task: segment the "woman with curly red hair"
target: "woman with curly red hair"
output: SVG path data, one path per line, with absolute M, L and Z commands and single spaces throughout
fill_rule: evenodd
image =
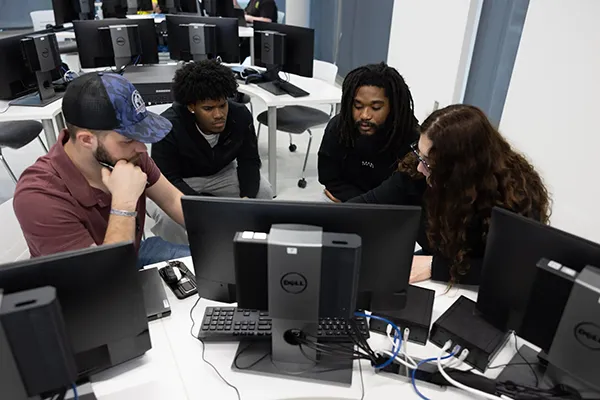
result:
M 482 111 L 476 107 L 467 105 L 452 105 L 433 112 L 422 124 L 419 141 L 412 145 L 413 152 L 400 162 L 399 171 L 377 188 L 350 201 L 368 203 L 416 205 L 423 205 L 423 229 L 418 238 L 424 252 L 432 256 L 415 256 L 411 273 L 411 282 L 430 279 L 466 284 L 478 284 L 492 208 L 501 207 L 530 218 L 547 223 L 550 215 L 550 201 L 548 192 L 540 176 L 522 154 L 513 149 L 503 136 L 495 129 Z

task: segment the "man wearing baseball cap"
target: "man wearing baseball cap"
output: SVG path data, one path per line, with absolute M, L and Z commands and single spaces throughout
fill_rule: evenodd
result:
M 146 195 L 179 224 L 184 224 L 181 200 L 182 193 L 165 178 L 147 153 L 146 144 L 161 141 L 173 127 L 165 118 L 147 111 L 143 99 L 131 83 L 117 73 L 88 73 L 71 82 L 64 96 L 62 108 L 67 127 L 60 134 L 57 142 L 46 155 L 39 159 L 21 175 L 15 193 L 13 205 L 32 257 L 112 243 L 134 241 L 138 250 L 138 266 L 190 255 L 189 247 L 169 243 L 156 236 L 141 242 L 145 219 Z

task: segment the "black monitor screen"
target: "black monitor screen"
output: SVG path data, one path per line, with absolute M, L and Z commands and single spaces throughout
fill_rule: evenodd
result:
M 79 55 L 82 68 L 94 68 L 114 66 L 115 64 L 112 48 L 103 45 L 99 28 L 117 25 L 137 25 L 141 43 L 142 53 L 138 61 L 139 64 L 158 64 L 158 38 L 155 23 L 153 18 L 147 18 L 143 19 L 128 20 L 118 19 L 109 19 L 89 21 L 73 21 Z
M 231 0 L 204 0 L 203 3 L 205 10 L 209 16 L 214 17 L 226 17 L 231 18 L 235 17 L 233 1 Z
M 239 44 L 238 21 L 234 18 L 218 18 L 183 15 L 167 15 L 168 45 L 171 59 L 189 61 L 192 59 L 189 49 L 189 44 L 188 31 L 180 26 L 182 24 L 190 24 L 195 23 L 202 24 L 215 25 L 217 30 L 216 35 L 216 55 L 221 57 L 222 61 L 229 63 L 235 63 L 239 62 Z M 215 55 L 210 55 L 213 59 Z
M 285 48 L 284 63 L 280 66 L 282 71 L 293 74 L 309 77 L 313 77 L 314 49 L 314 29 L 305 28 L 281 24 L 256 21 L 253 26 L 255 34 L 254 36 L 255 60 L 254 64 L 258 66 L 265 67 L 269 66 L 260 58 L 262 51 L 261 32 L 268 31 L 285 34 Z
M 535 221 L 496 207 L 493 211 L 488 235 L 477 304 L 477 309 L 485 319 L 501 330 L 515 330 L 521 337 L 539 346 L 543 345 L 539 338 L 539 332 L 536 326 L 547 326 L 541 319 L 554 320 L 559 319 L 566 302 L 548 304 L 544 307 L 537 307 L 537 311 L 533 310 L 529 303 L 530 297 L 537 285 L 544 283 L 547 291 L 555 291 L 557 297 L 562 294 L 563 290 L 552 285 L 550 280 L 546 283 L 536 281 L 537 270 L 536 266 L 540 259 L 545 258 L 567 266 L 579 272 L 587 265 L 600 265 L 600 245 L 575 236 Z M 556 325 L 553 329 L 545 328 L 545 334 L 550 336 L 542 341 L 547 344 L 554 337 Z
M 395 293 L 402 293 L 407 287 L 420 220 L 421 211 L 420 207 L 407 207 L 357 204 L 324 204 L 318 203 L 223 199 L 185 196 L 182 202 L 191 250 L 198 279 L 204 279 L 226 286 L 235 284 L 233 241 L 236 231 L 268 232 L 273 224 L 302 224 L 322 227 L 324 232 L 357 234 L 362 240 L 362 256 L 359 291 L 393 297 Z M 203 297 L 212 298 L 202 293 Z
M 107 368 L 142 354 L 150 348 L 147 318 L 142 288 L 137 265 L 137 255 L 132 243 L 94 247 L 82 250 L 63 253 L 0 266 L 0 286 L 6 294 L 47 286 L 54 286 L 61 307 L 67 333 L 74 352 L 79 375 L 83 377 Z M 146 346 L 139 347 L 136 338 L 144 335 L 148 338 Z
M 37 86 L 35 74 L 30 69 L 26 67 L 21 48 L 21 40 L 29 35 L 19 35 L 0 39 L 0 74 L 0 99 L 5 100 L 10 100 L 35 91 Z

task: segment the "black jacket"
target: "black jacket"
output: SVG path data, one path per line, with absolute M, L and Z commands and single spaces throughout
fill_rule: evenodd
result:
M 426 183 L 425 179 L 414 180 L 405 174 L 397 172 L 378 187 L 350 201 L 356 203 L 388 204 L 397 205 L 416 205 L 423 206 L 423 195 L 426 189 Z M 470 266 L 466 274 L 459 277 L 459 283 L 469 285 L 479 285 L 485 248 L 483 218 L 476 216 L 472 221 L 466 232 L 468 246 L 471 250 L 465 257 Z M 425 209 L 422 214 L 422 221 L 419 233 L 418 240 L 425 254 L 433 255 L 432 270 L 432 280 L 448 282 L 450 278 L 450 268 L 453 262 L 430 247 L 426 234 L 426 227 L 427 219 Z
M 213 149 L 197 129 L 194 115 L 183 105 L 175 103 L 161 115 L 173 123 L 172 131 L 161 141 L 152 145 L 151 155 L 161 171 L 171 183 L 186 195 L 199 195 L 190 186 L 186 184 L 183 178 L 204 177 L 216 174 L 233 161 L 237 159 L 237 168 L 240 190 L 240 196 L 254 198 L 258 192 L 260 180 L 260 173 L 261 161 L 258 153 L 257 142 L 252 116 L 245 106 L 229 101 L 229 111 L 224 131 L 220 135 L 217 145 Z
M 260 17 L 267 18 L 271 19 L 272 23 L 278 23 L 278 9 L 275 0 L 251 0 L 246 7 L 245 12 L 249 15 L 256 17 Z
M 398 163 L 410 150 L 410 144 L 419 139 L 417 131 L 407 134 L 399 152 L 386 151 L 382 153 L 381 149 L 385 144 L 385 137 L 378 135 L 372 137 L 360 136 L 357 140 L 354 147 L 348 147 L 339 141 L 339 132 L 341 128 L 341 118 L 338 114 L 327 125 L 318 155 L 318 168 L 319 180 L 334 197 L 344 202 L 375 188 L 392 175 L 397 169 Z

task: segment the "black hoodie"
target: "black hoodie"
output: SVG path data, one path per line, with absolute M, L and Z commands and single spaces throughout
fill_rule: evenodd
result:
M 233 161 L 237 159 L 237 171 L 241 197 L 255 198 L 259 190 L 261 161 L 258 153 L 257 142 L 252 115 L 245 106 L 230 101 L 228 114 L 224 131 L 220 135 L 217 145 L 213 149 L 197 129 L 194 115 L 183 105 L 175 103 L 161 115 L 166 118 L 174 125 L 171 131 L 162 141 L 152 145 L 151 155 L 156 164 L 169 181 L 179 189 L 184 195 L 199 195 L 196 191 L 186 184 L 183 178 L 204 177 L 216 174 Z
M 324 185 L 329 192 L 340 201 L 344 202 L 369 191 L 377 187 L 394 173 L 397 169 L 398 163 L 410 150 L 410 144 L 418 140 L 418 134 L 416 130 L 406 135 L 399 152 L 389 151 L 381 152 L 386 140 L 385 136 L 380 132 L 372 136 L 359 136 L 356 141 L 354 147 L 349 147 L 339 141 L 339 132 L 341 128 L 341 118 L 338 114 L 327 125 L 318 155 L 318 166 L 319 182 Z

